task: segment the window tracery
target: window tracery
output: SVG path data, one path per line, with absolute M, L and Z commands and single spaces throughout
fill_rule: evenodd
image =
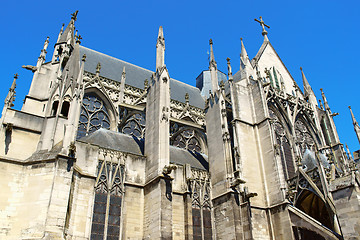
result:
M 301 154 L 301 156 L 303 155 L 306 149 L 312 150 L 314 153 L 316 148 L 314 139 L 313 138 L 309 132 L 306 126 L 302 121 L 298 119 L 295 123 L 295 130 L 296 140 L 296 144 L 299 148 L 299 150 Z
M 77 135 L 77 139 L 86 136 L 91 133 L 101 128 L 110 129 L 110 119 L 108 111 L 100 97 L 92 93 L 84 95 L 81 109 L 78 130 Z
M 105 161 L 99 161 L 97 172 L 98 178 L 95 187 L 95 194 L 93 214 L 91 233 L 91 239 L 119 239 L 120 231 L 120 223 L 122 200 L 124 189 L 124 166 L 116 163 Z
M 192 199 L 192 210 L 193 230 L 193 234 L 194 240 L 212 239 L 212 230 L 211 211 L 210 188 L 210 182 L 207 174 L 192 170 L 193 174 L 198 177 L 193 178 L 190 182 L 189 188 L 191 193 Z
M 146 117 L 144 112 L 138 111 L 131 111 L 125 108 L 120 108 L 120 117 L 119 132 L 140 138 L 144 138 L 145 137 Z
M 281 162 L 284 173 L 285 178 L 289 179 L 290 178 L 294 177 L 295 173 L 295 169 L 292 151 L 291 144 L 287 136 L 286 131 L 276 114 L 275 114 L 273 110 L 269 109 L 269 113 L 272 120 L 272 126 L 275 133 L 276 143 L 278 145 L 276 145 L 278 149 L 277 154 L 280 155 Z
M 202 152 L 203 152 L 203 149 L 202 149 L 200 137 L 194 129 L 184 126 L 182 126 L 176 123 L 172 123 L 170 126 L 170 144 L 177 147 L 186 149 L 191 151 Z

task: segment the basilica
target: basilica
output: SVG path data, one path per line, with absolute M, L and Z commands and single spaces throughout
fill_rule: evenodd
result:
M 159 27 L 156 48 L 156 69 L 148 70 L 81 45 L 81 38 L 75 30 L 77 14 L 76 10 L 67 26 L 62 28 L 54 44 L 54 54 L 47 57 L 48 37 L 35 65 L 22 66 L 33 73 L 33 78 L 21 110 L 12 109 L 16 91 L 17 74 L 6 97 L 0 121 L 0 239 L 117 239 L 184 239 L 189 240 L 230 239 L 300 240 L 359 239 L 360 224 L 360 178 L 357 165 L 347 148 L 340 141 L 333 118 L 337 114 L 332 111 L 323 91 L 321 101 L 317 99 L 302 69 L 303 91 L 298 86 L 268 39 L 267 26 L 261 17 L 256 20 L 262 28 L 263 42 L 256 56 L 250 59 L 241 39 L 240 70 L 233 74 L 230 59 L 227 59 L 228 70 L 226 74 L 218 70 L 216 60 L 216 43 L 209 41 L 209 69 L 198 73 L 195 87 L 169 77 L 169 73 L 165 63 L 165 41 L 163 28 Z M 360 128 L 353 115 L 355 131 L 360 138 Z

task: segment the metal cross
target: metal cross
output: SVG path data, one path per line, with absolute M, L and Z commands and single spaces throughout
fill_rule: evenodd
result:
M 266 25 L 262 19 L 261 15 L 260 17 L 260 20 L 254 19 L 255 21 L 259 22 L 262 27 L 263 30 L 262 35 L 266 35 L 267 33 L 266 29 L 265 28 L 265 27 L 270 28 L 270 26 Z
M 73 20 L 76 21 L 77 19 L 78 10 L 75 11 L 75 12 L 71 14 Z

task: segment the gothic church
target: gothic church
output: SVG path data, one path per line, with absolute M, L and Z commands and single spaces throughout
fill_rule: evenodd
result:
M 360 225 L 360 180 L 356 166 L 340 142 L 333 119 L 334 115 L 322 91 L 322 101 L 318 101 L 302 70 L 304 92 L 299 88 L 267 37 L 266 24 L 259 18 L 264 40 L 255 58 L 250 59 L 241 40 L 240 70 L 233 74 L 229 58 L 227 75 L 219 71 L 215 59 L 216 44 L 210 40 L 210 53 L 209 70 L 201 72 L 194 87 L 171 78 L 165 64 L 165 43 L 163 29 L 159 29 L 156 47 L 156 69 L 151 71 L 82 46 L 78 35 L 75 31 L 76 11 L 65 29 L 61 30 L 54 46 L 54 53 L 49 61 L 45 61 L 49 39 L 47 39 L 35 66 L 22 66 L 33 72 L 33 79 L 21 110 L 12 109 L 15 96 L 16 76 L 6 98 L 0 121 L 0 239 L 7 239 L 191 239 L 281 239 L 285 240 L 332 239 L 359 239 Z

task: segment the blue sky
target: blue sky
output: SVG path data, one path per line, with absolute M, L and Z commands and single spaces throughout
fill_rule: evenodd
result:
M 20 109 L 31 82 L 32 73 L 21 68 L 22 65 L 35 65 L 46 36 L 50 37 L 47 60 L 51 58 L 54 45 L 62 23 L 68 24 L 72 12 L 79 10 L 76 26 L 83 38 L 82 45 L 151 70 L 155 69 L 155 48 L 158 26 L 163 25 L 166 44 L 166 56 L 165 61 L 171 77 L 195 86 L 195 79 L 201 71 L 208 68 L 208 40 L 213 38 L 215 56 L 219 69 L 227 73 L 226 58 L 230 56 L 234 73 L 239 70 L 240 37 L 243 38 L 249 57 L 254 57 L 262 43 L 261 27 L 253 19 L 262 16 L 266 24 L 270 25 L 268 36 L 272 44 L 294 78 L 302 89 L 301 74 L 299 68 L 302 66 L 306 76 L 318 98 L 322 97 L 319 89 L 323 88 L 332 111 L 340 113 L 335 118 L 337 129 L 342 143 L 348 143 L 351 151 L 359 150 L 360 146 L 354 133 L 348 106 L 351 105 L 356 117 L 360 120 L 359 83 L 360 79 L 357 71 L 360 66 L 358 42 L 360 38 L 359 23 L 360 1 L 340 1 L 334 0 L 300 1 L 165 1 L 102 1 L 2 1 L 0 24 L 2 32 L 0 40 L 1 52 L 0 76 L 3 89 L 0 93 L 0 99 L 4 100 L 15 73 L 19 74 L 15 108 Z

